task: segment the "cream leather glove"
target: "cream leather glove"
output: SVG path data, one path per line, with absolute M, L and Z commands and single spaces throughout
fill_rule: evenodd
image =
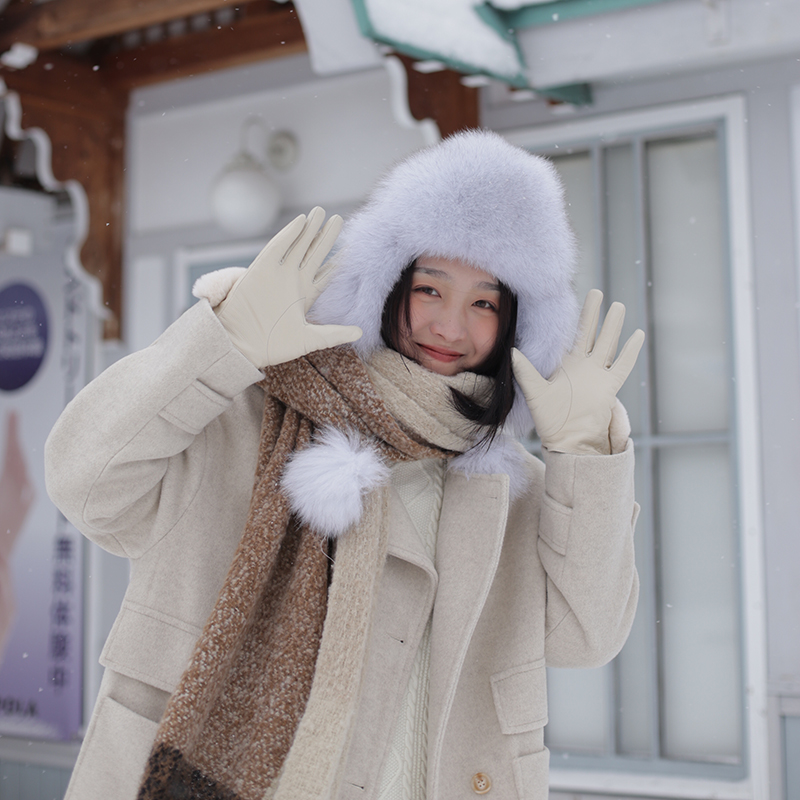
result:
M 537 432 L 544 447 L 551 451 L 578 454 L 610 454 L 609 428 L 617 393 L 632 370 L 644 340 L 644 331 L 636 330 L 624 345 L 618 357 L 614 361 L 625 314 L 625 307 L 617 301 L 611 305 L 599 334 L 595 337 L 603 295 L 597 289 L 589 291 L 581 313 L 578 330 L 573 348 L 564 358 L 560 366 L 549 380 L 544 379 L 526 357 L 515 348 L 512 352 L 514 373 L 532 414 Z
M 301 214 L 273 237 L 233 286 L 225 298 L 214 310 L 235 346 L 258 368 L 284 363 L 312 352 L 357 340 L 363 333 L 356 326 L 316 325 L 307 322 L 304 317 L 331 277 L 333 270 L 328 268 L 319 273 L 320 266 L 336 240 L 342 225 L 342 218 L 335 214 L 324 227 L 325 211 L 317 206 L 306 216 Z

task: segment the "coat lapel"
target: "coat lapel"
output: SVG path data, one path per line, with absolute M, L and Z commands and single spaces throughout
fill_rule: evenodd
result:
M 509 505 L 509 481 L 507 475 L 465 475 L 448 473 L 440 519 L 436 560 L 439 582 L 432 624 L 429 708 L 429 782 L 436 774 L 435 766 L 439 759 L 447 720 L 470 640 L 483 608 L 499 562 Z

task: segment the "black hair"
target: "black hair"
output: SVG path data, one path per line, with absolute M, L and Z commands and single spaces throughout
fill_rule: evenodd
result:
M 494 346 L 484 361 L 471 371 L 494 378 L 493 389 L 486 404 L 482 405 L 461 392 L 451 388 L 455 409 L 469 421 L 486 430 L 479 443 L 489 446 L 510 412 L 514 401 L 514 385 L 511 350 L 515 342 L 517 318 L 517 298 L 507 286 L 500 281 L 500 292 L 498 304 L 498 331 Z M 411 331 L 410 297 L 416 260 L 404 269 L 383 306 L 380 331 L 384 344 L 392 349 L 402 353 L 402 338 Z

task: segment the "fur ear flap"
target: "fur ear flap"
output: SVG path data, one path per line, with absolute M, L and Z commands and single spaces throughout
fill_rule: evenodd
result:
M 498 434 L 488 448 L 477 446 L 454 458 L 449 465 L 449 470 L 463 473 L 468 477 L 474 474 L 509 474 L 509 494 L 512 502 L 523 495 L 528 485 L 527 472 L 525 462 L 526 457 L 524 448 L 515 440 L 505 434 Z
M 228 294 L 236 281 L 243 275 L 246 269 L 241 267 L 228 267 L 205 274 L 196 280 L 192 289 L 193 296 L 199 299 L 207 299 L 213 308 L 220 304 Z
M 364 441 L 354 432 L 346 433 L 333 428 L 327 428 L 318 432 L 310 446 L 294 454 L 286 466 L 281 484 L 283 492 L 289 499 L 292 509 L 300 519 L 321 535 L 334 538 L 342 535 L 360 520 L 363 510 L 363 496 L 390 480 L 390 468 L 384 463 L 375 447 Z

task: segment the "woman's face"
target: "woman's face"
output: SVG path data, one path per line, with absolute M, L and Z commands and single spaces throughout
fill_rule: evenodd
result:
M 458 260 L 426 256 L 418 257 L 413 273 L 410 300 L 410 314 L 411 330 L 401 335 L 401 352 L 433 372 L 443 375 L 453 375 L 478 367 L 489 355 L 495 343 L 499 328 L 498 309 L 500 290 L 497 280 L 489 274 Z M 402 319 L 397 321 L 403 331 Z

